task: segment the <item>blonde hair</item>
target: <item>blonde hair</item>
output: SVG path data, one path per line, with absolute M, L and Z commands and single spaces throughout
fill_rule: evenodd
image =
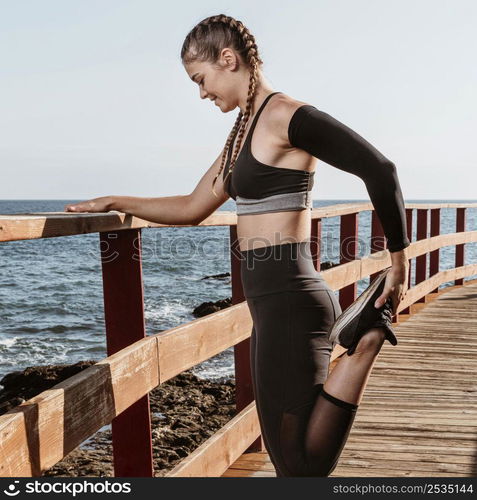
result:
M 228 47 L 234 49 L 250 70 L 250 78 L 245 112 L 240 111 L 226 142 L 222 156 L 220 168 L 212 183 L 212 191 L 217 198 L 214 187 L 217 180 L 225 166 L 228 153 L 238 128 L 238 140 L 233 153 L 227 175 L 224 182 L 231 173 L 235 164 L 249 118 L 256 93 L 259 67 L 263 62 L 259 56 L 254 37 L 242 22 L 224 14 L 204 18 L 186 35 L 181 51 L 181 58 L 184 64 L 196 61 L 216 63 L 223 48 Z

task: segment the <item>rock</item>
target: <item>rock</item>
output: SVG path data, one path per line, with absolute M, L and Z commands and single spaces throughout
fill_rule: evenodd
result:
M 230 272 L 226 272 L 224 273 L 220 273 L 222 274 L 203 276 L 205 277 L 201 278 L 202 280 L 207 279 L 219 279 L 230 278 Z
M 151 430 L 153 445 L 153 458 L 155 477 L 163 476 L 185 457 L 222 427 L 236 415 L 235 402 L 235 383 L 233 378 L 216 382 L 199 378 L 189 371 L 185 371 L 152 390 L 149 394 L 151 413 Z M 80 371 L 96 363 L 96 361 L 82 361 L 72 365 L 53 365 L 30 367 L 24 370 L 8 374 L 0 381 L 5 387 L 0 393 L 1 414 Z M 43 473 L 42 477 L 113 477 L 114 473 L 112 456 L 111 427 L 106 430 L 100 430 L 70 453 L 65 458 Z
M 83 361 L 70 365 L 52 365 L 28 367 L 22 371 L 15 371 L 4 376 L 0 381 L 3 388 L 0 392 L 0 415 L 7 412 L 14 407 L 70 377 L 96 363 L 96 361 L 91 360 L 89 361 Z
M 341 265 L 338 263 L 334 263 L 330 261 L 325 261 L 320 263 L 320 270 L 326 270 L 336 266 Z
M 232 301 L 230 297 L 225 299 L 221 299 L 215 302 L 205 302 L 195 308 L 191 313 L 196 317 L 202 317 L 209 314 L 216 312 L 232 305 Z

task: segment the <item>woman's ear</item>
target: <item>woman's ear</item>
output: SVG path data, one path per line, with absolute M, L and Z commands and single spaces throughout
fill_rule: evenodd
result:
M 225 68 L 229 69 L 233 71 L 237 68 L 238 64 L 238 60 L 237 56 L 234 51 L 229 48 L 225 47 L 227 48 L 222 49 L 220 60 L 220 61 L 224 68 Z

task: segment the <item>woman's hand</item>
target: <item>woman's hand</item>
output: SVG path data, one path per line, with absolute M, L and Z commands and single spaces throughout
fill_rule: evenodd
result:
M 65 205 L 65 212 L 107 212 L 111 210 L 112 196 L 105 196 L 97 198 L 85 201 L 75 204 Z
M 375 307 L 378 308 L 382 306 L 390 295 L 392 302 L 392 315 L 396 314 L 397 308 L 399 304 L 403 299 L 408 289 L 408 277 L 409 267 L 408 263 L 400 264 L 392 266 L 386 277 L 382 294 L 375 300 Z

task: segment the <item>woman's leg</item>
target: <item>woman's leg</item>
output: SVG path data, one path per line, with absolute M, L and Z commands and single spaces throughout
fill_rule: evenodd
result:
M 304 396 L 308 403 L 313 401 L 313 395 L 309 393 L 312 386 L 313 369 L 308 366 L 297 366 L 289 361 L 291 346 L 290 329 L 291 321 L 289 302 L 287 294 L 279 293 L 255 298 L 247 298 L 254 325 L 251 338 L 252 374 L 256 405 L 262 434 L 267 451 L 278 476 L 292 476 L 283 459 L 280 426 L 284 409 L 290 406 L 301 406 Z M 303 363 L 309 362 L 308 357 Z
M 329 475 L 335 469 L 350 432 L 359 405 L 375 361 L 385 339 L 384 329 L 374 328 L 368 331 L 360 340 L 354 353 L 350 356 L 343 356 L 325 381 L 321 391 L 310 413 L 305 434 L 305 455 L 308 462 L 314 467 L 315 471 L 324 475 Z M 329 295 L 333 305 L 335 318 L 341 314 L 341 307 L 333 292 L 329 289 Z
M 365 388 L 376 359 L 385 340 L 385 331 L 381 328 L 372 328 L 361 338 L 354 353 L 350 356 L 342 356 L 324 384 L 324 390 L 335 397 L 351 403 L 359 405 L 361 401 Z
M 318 397 L 309 417 L 305 438 L 305 450 L 308 461 L 328 476 L 335 468 L 346 442 L 365 388 L 375 360 L 384 341 L 384 330 L 375 328 L 370 330 L 361 338 L 355 351 L 351 356 L 343 356 L 326 381 L 322 391 Z
M 267 426 L 262 417 L 261 403 L 261 399 L 259 396 L 259 391 L 257 387 L 257 362 L 258 364 L 257 355 L 257 334 L 255 324 L 252 329 L 250 343 L 250 360 L 252 384 L 253 390 L 261 431 L 262 436 L 266 449 L 270 451 L 271 444 L 267 436 Z M 276 464 L 272 455 L 269 455 L 270 459 L 276 470 L 278 470 L 278 464 Z
M 365 335 L 352 356 L 345 356 L 347 363 L 346 370 L 335 368 L 328 378 L 329 360 L 333 347 L 328 338 L 328 333 L 340 310 L 338 301 L 329 290 L 321 289 L 313 291 L 281 293 L 250 299 L 249 304 L 254 321 L 254 339 L 252 343 L 254 366 L 254 389 L 260 421 L 266 447 L 278 476 L 297 477 L 311 477 L 328 476 L 334 469 L 348 436 L 357 411 L 356 396 L 362 392 L 378 350 L 380 332 L 369 332 Z M 334 382 L 328 393 L 323 383 Z M 347 386 L 354 388 L 351 392 L 343 393 Z

